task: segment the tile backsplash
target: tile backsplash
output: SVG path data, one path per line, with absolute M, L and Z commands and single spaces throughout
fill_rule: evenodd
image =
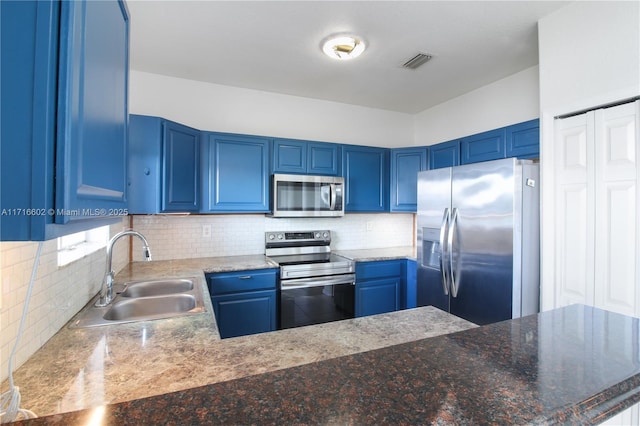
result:
M 111 236 L 129 226 L 143 234 L 149 242 L 154 260 L 264 254 L 264 233 L 268 231 L 289 231 L 327 229 L 332 231 L 332 250 L 342 250 L 413 246 L 414 214 L 348 214 L 340 218 L 313 218 L 275 219 L 262 214 L 194 215 L 149 215 L 131 216 L 110 228 Z M 63 326 L 98 292 L 105 270 L 105 250 L 103 249 L 62 267 L 57 266 L 57 240 L 44 242 L 24 333 L 13 364 L 14 369 L 20 366 Z M 0 382 L 8 377 L 8 361 L 17 333 L 38 243 L 34 242 L 1 242 L 0 247 L 1 282 L 0 337 Z M 114 252 L 114 271 L 118 271 L 131 259 L 135 261 L 143 259 L 141 244 L 137 238 L 131 238 L 133 250 L 130 254 L 125 241 L 119 241 Z
M 39 262 L 23 334 L 13 364 L 14 369 L 19 367 L 78 312 L 99 290 L 105 270 L 106 255 L 105 249 L 101 249 L 85 257 L 62 267 L 58 267 L 57 256 L 57 239 L 44 242 Z M 38 245 L 38 242 L 0 242 L 0 277 L 2 300 L 0 315 L 0 382 L 8 377 L 8 362 L 17 334 Z M 114 253 L 114 270 L 118 271 L 129 261 L 129 251 L 125 242 L 119 242 Z M 129 222 L 127 217 L 122 222 L 111 226 L 110 232 L 111 236 L 128 226 Z
M 149 242 L 154 260 L 162 260 L 182 258 L 264 254 L 264 233 L 268 231 L 282 231 L 327 229 L 332 231 L 332 250 L 343 250 L 409 246 L 414 245 L 414 214 L 393 214 L 348 214 L 340 218 L 271 218 L 264 215 L 188 215 L 184 216 L 162 215 L 133 216 L 133 228 L 145 235 Z M 140 242 L 136 238 L 133 242 L 133 260 L 142 260 L 142 250 Z

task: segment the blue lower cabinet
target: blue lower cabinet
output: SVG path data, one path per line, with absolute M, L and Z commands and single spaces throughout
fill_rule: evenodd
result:
M 355 298 L 356 302 L 355 315 L 358 317 L 396 311 L 400 309 L 400 294 L 401 280 L 398 278 L 384 278 L 386 279 L 371 280 L 364 282 L 356 282 L 356 290 Z
M 276 285 L 278 269 L 263 269 L 210 274 L 206 275 L 209 290 L 219 331 L 221 338 L 226 338 L 277 330 L 277 308 Z
M 405 268 L 406 268 L 404 276 L 406 280 L 404 286 L 403 285 L 404 291 L 403 300 L 405 304 L 404 308 L 408 309 L 417 307 L 417 262 L 414 260 L 406 260 Z
M 406 260 L 397 260 L 362 262 L 356 262 L 355 316 L 358 317 L 395 311 L 406 307 L 406 302 L 402 300 L 406 297 Z
M 276 290 L 235 293 L 219 296 L 213 296 L 212 301 L 217 324 L 221 338 L 226 338 L 272 331 L 276 329 Z

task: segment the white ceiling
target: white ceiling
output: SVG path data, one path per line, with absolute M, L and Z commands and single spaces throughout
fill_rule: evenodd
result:
M 544 1 L 154 1 L 128 0 L 131 19 L 131 69 L 219 84 L 352 104 L 413 114 L 538 64 L 537 20 L 568 3 Z M 349 61 L 335 61 L 321 54 L 320 43 L 329 34 L 342 32 L 356 33 L 366 40 L 368 48 L 360 57 Z M 400 65 L 419 52 L 433 54 L 433 59 L 416 70 L 403 69 Z

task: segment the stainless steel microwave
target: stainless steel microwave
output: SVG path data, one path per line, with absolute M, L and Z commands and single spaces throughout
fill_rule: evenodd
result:
M 271 216 L 276 217 L 338 217 L 344 215 L 344 205 L 343 201 L 344 187 L 344 177 L 277 174 L 272 176 Z

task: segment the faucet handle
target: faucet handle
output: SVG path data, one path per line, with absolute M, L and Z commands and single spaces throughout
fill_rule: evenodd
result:
M 147 261 L 151 261 L 152 259 L 150 248 L 148 246 L 144 246 L 143 249 L 144 256 Z

